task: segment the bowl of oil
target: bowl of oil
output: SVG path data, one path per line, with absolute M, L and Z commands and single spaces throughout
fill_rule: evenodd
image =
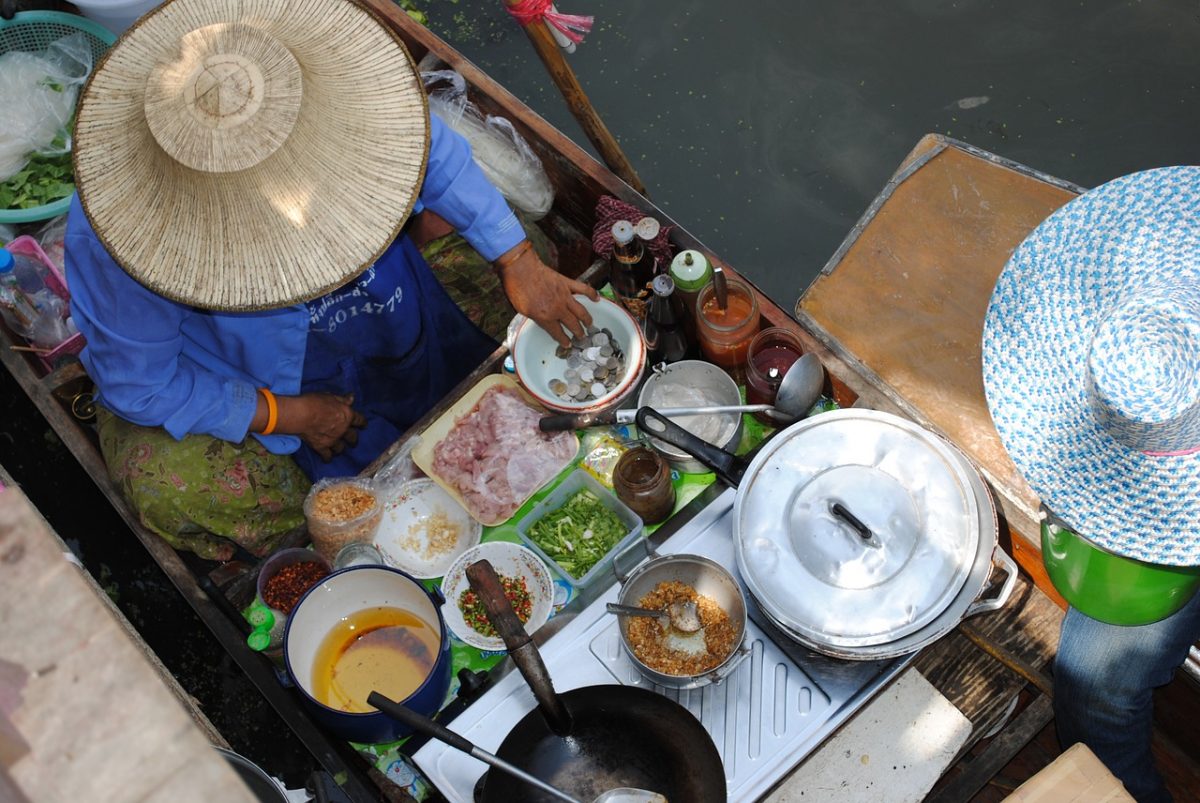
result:
M 350 741 L 365 743 L 389 742 L 408 735 L 411 731 L 365 702 L 372 690 L 430 717 L 441 705 L 450 683 L 450 638 L 440 611 L 442 598 L 402 571 L 384 566 L 356 566 L 336 572 L 311 588 L 301 599 L 289 617 L 284 642 L 286 671 L 315 719 L 331 731 Z

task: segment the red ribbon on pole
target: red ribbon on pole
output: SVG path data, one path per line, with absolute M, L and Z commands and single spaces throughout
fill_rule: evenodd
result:
M 594 23 L 594 17 L 590 15 L 581 15 L 565 14 L 552 9 L 553 0 L 519 0 L 519 2 L 506 6 L 508 13 L 523 26 L 543 20 L 561 33 L 572 42 L 577 44 L 583 41 L 583 35 L 591 31 Z

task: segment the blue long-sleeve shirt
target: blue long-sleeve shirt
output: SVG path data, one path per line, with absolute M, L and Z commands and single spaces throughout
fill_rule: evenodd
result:
M 296 395 L 300 390 L 310 317 L 305 304 L 264 311 L 239 313 L 203 310 L 163 298 L 141 285 L 116 264 L 90 227 L 77 196 L 72 201 L 64 246 L 73 318 L 88 342 L 80 358 L 99 389 L 99 401 L 121 417 L 143 426 L 162 426 L 177 439 L 189 434 L 206 434 L 237 443 L 245 438 L 257 406 L 257 387 L 267 387 L 279 395 Z M 431 114 L 431 143 L 426 175 L 414 213 L 425 207 L 443 217 L 489 262 L 524 240 L 524 233 L 512 210 L 472 159 L 467 141 Z M 291 435 L 256 436 L 272 452 L 284 454 L 298 449 L 300 439 Z

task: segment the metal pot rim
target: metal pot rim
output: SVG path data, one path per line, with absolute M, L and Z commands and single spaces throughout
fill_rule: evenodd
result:
M 887 645 L 910 634 L 924 632 L 959 595 L 980 552 L 988 518 L 972 487 L 970 463 L 949 442 L 906 418 L 870 409 L 846 409 L 815 416 L 792 425 L 755 456 L 739 485 L 734 514 L 734 543 L 739 571 L 749 591 L 773 620 L 786 624 L 788 632 L 803 633 L 807 640 L 839 649 Z M 888 471 L 847 458 L 846 463 L 833 463 L 823 455 L 807 463 L 809 453 L 798 445 L 822 447 L 822 440 L 843 443 L 861 420 L 873 449 L 879 448 L 869 437 L 882 438 L 883 452 L 869 451 L 880 467 L 895 457 L 896 442 L 903 443 L 908 458 L 922 461 L 951 493 L 923 498 L 928 505 L 956 498 L 962 505 L 949 512 L 963 520 L 967 536 L 953 553 L 943 553 L 934 540 L 934 548 L 908 554 L 924 554 L 923 563 L 893 562 L 896 569 L 886 582 L 835 589 L 852 608 L 883 613 L 882 627 L 874 632 L 842 633 L 824 631 L 825 619 L 805 624 L 805 617 L 814 610 L 825 611 L 829 600 L 812 596 L 829 580 L 813 573 L 801 594 L 780 590 L 783 576 L 771 557 L 780 553 L 803 573 L 807 562 L 800 552 L 761 548 L 761 530 L 750 530 L 754 522 L 768 519 L 771 543 L 781 538 L 775 511 L 762 507 L 763 494 L 785 487 L 801 498 L 806 490 L 820 486 L 823 477 L 848 470 L 860 470 L 884 478 L 887 488 L 903 485 Z M 915 613 L 904 618 L 904 609 L 871 606 L 898 583 L 910 585 L 929 571 L 930 593 Z M 944 544 L 958 539 L 951 522 L 937 517 L 938 509 L 916 507 L 915 538 L 928 539 L 933 534 Z M 792 483 L 793 464 L 801 465 L 808 474 Z M 796 535 L 793 527 L 782 536 L 784 543 Z M 754 560 L 746 551 L 755 546 Z M 766 490 L 754 483 L 767 483 Z
M 787 627 L 759 604 L 759 610 L 785 635 L 817 652 L 837 658 L 852 660 L 877 660 L 893 658 L 919 650 L 950 632 L 963 620 L 974 614 L 972 610 L 984 590 L 995 559 L 999 558 L 1011 576 L 994 603 L 988 603 L 993 607 L 1001 607 L 1010 596 L 1015 575 L 1015 567 L 998 542 L 998 519 L 994 500 L 983 478 L 957 447 L 950 443 L 951 448 L 962 461 L 967 470 L 971 488 L 979 502 L 981 534 L 976 554 L 966 581 L 958 593 L 936 618 L 924 627 L 895 641 L 864 647 L 844 647 L 816 641 Z
M 671 675 L 654 670 L 638 658 L 629 642 L 624 628 L 617 624 L 622 646 L 631 661 L 641 674 L 660 685 L 678 689 L 691 689 L 719 682 L 731 673 L 749 653 L 747 641 L 747 608 L 745 596 L 741 586 L 731 572 L 713 560 L 704 556 L 690 553 L 672 553 L 651 558 L 636 567 L 622 583 L 618 595 L 618 603 L 636 605 L 638 601 L 626 597 L 633 582 L 641 575 L 656 568 L 674 563 L 687 563 L 700 564 L 714 570 L 728 579 L 741 603 L 740 634 L 739 642 L 725 659 L 715 667 L 699 675 Z

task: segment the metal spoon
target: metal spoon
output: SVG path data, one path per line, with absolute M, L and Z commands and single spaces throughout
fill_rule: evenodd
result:
M 781 423 L 790 423 L 803 417 L 817 401 L 823 388 L 825 374 L 819 359 L 813 353 L 806 353 L 788 368 L 779 387 L 774 404 L 719 405 L 704 407 L 655 408 L 660 415 L 671 417 L 704 414 L 720 414 L 740 412 L 766 412 Z M 570 431 L 595 426 L 634 423 L 637 409 L 619 409 L 595 413 L 546 415 L 539 420 L 539 427 L 543 432 Z
M 657 618 L 667 620 L 673 628 L 683 633 L 690 633 L 697 632 L 701 626 L 696 601 L 671 602 L 667 610 L 655 610 L 612 603 L 608 603 L 606 607 L 609 613 Z
M 712 280 L 714 287 L 714 296 L 720 310 L 725 311 L 728 305 L 728 294 L 727 281 L 722 267 L 714 267 Z
M 820 360 L 812 351 L 804 354 L 788 368 L 777 391 L 773 410 L 767 411 L 770 416 L 789 423 L 805 416 L 819 398 L 824 384 L 825 372 Z

